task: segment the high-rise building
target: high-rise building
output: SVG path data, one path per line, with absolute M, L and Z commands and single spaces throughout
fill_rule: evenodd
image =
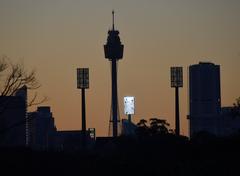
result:
M 26 120 L 27 116 L 27 88 L 28 87 L 24 86 L 23 87 L 16 91 L 15 95 L 11 96 L 0 96 L 0 146 L 7 147 L 25 147 L 27 144 L 27 130 Z
M 40 106 L 42 107 L 38 107 L 36 112 L 34 112 L 28 113 L 29 135 L 28 133 L 29 139 L 29 144 L 31 148 L 39 150 L 45 150 L 53 147 L 54 143 L 54 137 L 56 130 L 53 116 L 51 110 L 49 106 Z
M 237 134 L 238 136 L 240 133 L 240 119 L 238 114 L 236 114 L 235 108 L 233 107 L 222 107 L 221 110 L 221 118 L 219 124 L 219 136 L 229 136 Z
M 221 105 L 220 82 L 220 66 L 212 63 L 206 62 L 200 62 L 199 64 L 191 65 L 189 68 L 189 114 L 188 116 L 190 128 L 190 137 L 197 133 L 202 132 L 206 132 L 217 135 L 218 133 L 218 126 L 219 120 L 218 120 L 221 110 Z

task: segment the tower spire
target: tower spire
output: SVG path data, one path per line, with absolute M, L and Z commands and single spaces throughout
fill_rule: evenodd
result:
M 114 31 L 115 30 L 114 25 L 114 16 L 115 12 L 116 11 L 112 10 L 112 30 Z

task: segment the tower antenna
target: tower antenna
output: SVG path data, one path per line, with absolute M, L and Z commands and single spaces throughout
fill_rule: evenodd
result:
M 112 26 L 113 24 L 112 28 L 113 32 L 115 30 L 114 25 L 114 17 L 115 11 L 113 9 L 112 14 Z

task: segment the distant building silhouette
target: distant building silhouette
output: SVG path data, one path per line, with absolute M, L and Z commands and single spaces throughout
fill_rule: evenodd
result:
M 26 124 L 27 118 L 27 88 L 28 87 L 24 86 L 21 89 L 17 90 L 17 91 L 14 96 L 0 96 L 1 107 L 0 120 L 0 146 L 5 147 L 25 147 L 27 144 L 27 122 Z
M 122 135 L 129 136 L 134 136 L 136 135 L 136 131 L 135 133 L 137 127 L 136 125 L 127 119 L 122 119 Z
M 217 118 L 219 117 L 221 109 L 220 81 L 220 66 L 212 63 L 205 62 L 201 62 L 198 64 L 189 66 L 189 110 L 190 132 L 190 136 L 191 136 L 198 132 L 203 131 L 208 132 L 212 134 L 218 134 L 217 123 Z
M 57 131 L 55 134 L 54 144 L 55 143 L 54 149 L 60 151 L 76 151 L 85 148 L 90 148 L 93 146 L 95 139 L 95 129 L 93 128 L 91 128 L 84 132 L 81 130 L 75 130 Z
M 240 116 L 235 116 L 234 112 L 233 111 L 233 107 L 222 107 L 221 110 L 221 114 L 219 124 L 219 136 L 228 136 L 238 134 L 239 136 L 240 132 Z
M 34 112 L 28 113 L 28 124 L 29 128 L 28 132 L 29 140 L 29 144 L 31 148 L 39 150 L 45 150 L 51 148 L 53 148 L 54 144 L 54 137 L 56 132 L 56 128 L 54 123 L 54 119 L 52 115 L 52 113 L 49 106 L 40 106 L 42 107 L 38 107 L 36 112 Z
M 84 135 L 83 131 L 77 130 L 73 130 L 57 131 L 54 120 L 51 110 L 49 106 L 41 106 L 37 108 L 37 111 L 28 113 L 28 124 L 29 128 L 28 132 L 29 140 L 29 145 L 32 149 L 45 151 L 45 150 L 68 151 L 75 151 L 83 148 L 84 136 L 87 136 L 86 137 L 87 147 L 91 147 L 94 142 L 95 138 L 95 130 L 96 129 L 92 128 L 86 131 L 85 135 Z
M 221 108 L 220 77 L 220 66 L 212 63 L 206 62 L 201 62 L 198 64 L 189 66 L 189 116 L 188 114 L 190 133 L 190 138 L 197 134 L 201 132 L 206 132 L 213 135 L 220 136 L 227 136 L 238 133 L 240 132 L 240 117 L 235 117 L 233 113 L 233 107 L 225 107 Z
M 87 148 L 92 147 L 96 138 L 95 133 L 95 128 L 91 128 L 87 131 L 85 136 L 83 132 L 79 130 L 71 131 L 57 131 L 51 109 L 49 106 L 41 106 L 37 108 L 37 111 L 27 113 L 27 87 L 23 86 L 22 88 L 16 91 L 15 95 L 11 96 L 0 96 L 0 147 L 14 148 L 19 147 L 29 147 L 35 150 L 64 150 L 69 151 L 82 149 L 83 145 L 83 137 L 86 136 Z

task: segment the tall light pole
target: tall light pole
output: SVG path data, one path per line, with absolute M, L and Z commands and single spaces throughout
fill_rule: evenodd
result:
M 110 120 L 110 126 L 112 123 L 112 135 L 113 137 L 117 137 L 120 130 L 118 129 L 118 125 L 120 122 L 119 112 L 118 107 L 118 101 L 117 82 L 117 63 L 119 59 L 122 59 L 123 55 L 123 50 L 124 46 L 121 43 L 118 30 L 115 30 L 114 21 L 114 10 L 112 13 L 112 30 L 109 30 L 108 32 L 108 36 L 106 45 L 104 45 L 104 49 L 105 57 L 106 58 L 111 62 L 111 66 L 112 86 L 112 100 Z
M 175 88 L 175 133 L 176 135 L 180 135 L 180 126 L 179 109 L 179 87 L 183 87 L 183 71 L 182 67 L 171 67 L 171 87 Z
M 89 68 L 77 68 L 77 88 L 80 89 L 81 89 L 82 97 L 81 96 L 82 104 L 81 102 L 82 108 L 82 125 L 83 141 L 84 146 L 86 142 L 86 112 L 85 95 L 85 89 L 88 89 L 89 87 Z

